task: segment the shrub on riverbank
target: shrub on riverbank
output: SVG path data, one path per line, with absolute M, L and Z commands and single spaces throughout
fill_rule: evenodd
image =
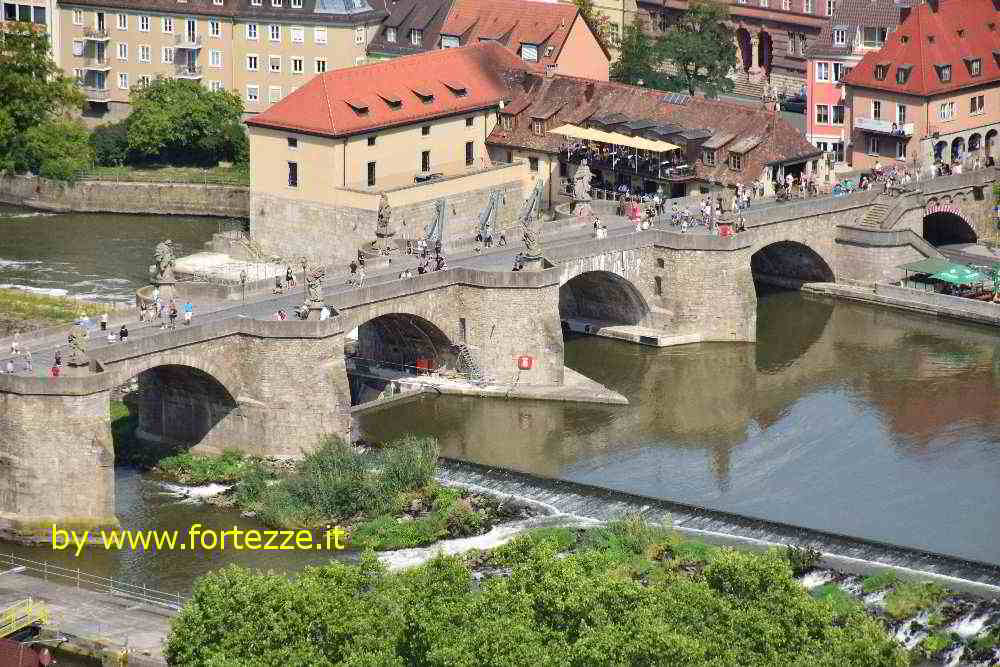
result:
M 191 485 L 202 485 L 212 483 L 233 483 L 242 479 L 255 463 L 237 451 L 227 451 L 217 456 L 199 456 L 184 452 L 170 456 L 159 461 L 156 469 L 182 484 Z
M 83 312 L 93 317 L 105 311 L 107 307 L 92 303 L 15 289 L 0 289 L 0 335 L 8 335 L 16 331 L 24 332 L 43 327 L 72 321 Z M 24 345 L 30 347 L 30 341 L 24 341 Z
M 389 574 L 368 554 L 359 566 L 336 563 L 292 576 L 256 573 L 232 566 L 198 580 L 191 599 L 174 621 L 164 653 L 171 665 L 258 664 L 483 666 L 498 665 L 647 665 L 658 664 L 725 667 L 741 665 L 859 665 L 895 667 L 908 664 L 907 657 L 878 624 L 856 607 L 840 609 L 808 595 L 792 576 L 791 567 L 779 553 L 753 554 L 713 548 L 710 561 L 690 567 L 671 555 L 684 542 L 660 528 L 651 531 L 636 523 L 585 531 L 557 529 L 519 539 L 504 549 L 509 574 L 477 582 L 468 562 L 490 556 L 438 557 L 421 567 Z

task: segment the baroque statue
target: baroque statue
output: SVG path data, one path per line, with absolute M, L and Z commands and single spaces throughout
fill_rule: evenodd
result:
M 542 256 L 542 248 L 538 237 L 536 212 L 541 200 L 542 180 L 537 180 L 533 189 L 522 209 L 520 219 L 522 230 L 522 236 L 525 246 L 524 257 L 536 258 Z
M 325 270 L 321 265 L 310 269 L 304 270 L 304 274 L 308 296 L 307 301 L 314 303 L 323 303 L 322 290 L 322 284 L 325 277 Z
M 83 325 L 77 324 L 71 330 L 68 337 L 69 353 L 67 359 L 67 363 L 74 366 L 80 366 L 89 363 L 84 346 L 84 342 L 87 338 L 87 332 Z
M 377 215 L 377 235 L 382 236 L 391 236 L 390 223 L 392 211 L 385 193 L 382 193 L 380 199 Z
M 172 283 L 175 281 L 173 271 L 175 261 L 175 257 L 173 249 L 172 240 L 168 239 L 158 244 L 157 244 L 154 250 L 154 260 L 155 264 L 150 266 L 149 270 L 152 284 Z
M 590 202 L 592 198 L 590 192 L 593 175 L 589 167 L 586 159 L 583 159 L 577 169 L 574 175 L 574 189 L 573 196 L 575 202 Z

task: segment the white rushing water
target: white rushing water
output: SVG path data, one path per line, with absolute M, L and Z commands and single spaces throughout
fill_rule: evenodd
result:
M 807 590 L 811 590 L 823 585 L 833 580 L 836 574 L 833 570 L 815 570 L 808 573 L 799 579 L 802 586 Z
M 215 483 L 199 486 L 188 486 L 164 482 L 159 483 L 163 489 L 163 493 L 169 495 L 182 499 L 181 502 L 193 503 L 200 502 L 209 497 L 216 496 L 228 490 L 231 486 Z
M 977 616 L 972 612 L 961 617 L 953 623 L 947 628 L 947 632 L 951 632 L 956 634 L 965 639 L 978 635 L 984 628 L 991 615 L 990 613 L 981 614 Z
M 65 296 L 68 294 L 68 290 L 60 288 L 47 288 L 35 287 L 17 284 L 6 283 L 4 284 L 0 284 L 0 289 L 12 289 L 51 296 Z

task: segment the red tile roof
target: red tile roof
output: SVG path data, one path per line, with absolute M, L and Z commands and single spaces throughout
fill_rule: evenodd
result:
M 316 76 L 305 85 L 246 122 L 252 126 L 275 128 L 333 137 L 347 136 L 498 105 L 500 98 L 510 97 L 509 86 L 513 75 L 532 67 L 498 44 L 484 43 L 462 48 L 437 50 L 363 66 L 335 70 Z M 416 92 L 433 94 L 433 101 L 423 103 Z M 359 113 L 366 106 L 367 112 Z
M 440 30 L 440 34 L 458 36 L 462 45 L 473 44 L 482 40 L 497 40 L 513 52 L 520 54 L 521 44 L 538 45 L 538 62 L 544 65 L 556 62 L 579 12 L 575 4 L 559 2 L 536 2 L 528 0 L 455 0 L 444 24 Z
M 938 0 L 913 7 L 880 51 L 868 53 L 847 77 L 846 82 L 850 85 L 924 96 L 935 95 L 1000 80 L 1000 58 L 993 53 L 1000 48 L 1000 14 L 995 0 Z M 981 74 L 972 77 L 968 63 L 972 59 L 980 59 Z M 941 66 L 951 66 L 951 81 L 942 81 L 939 73 Z M 897 83 L 897 71 L 913 66 L 904 83 Z M 875 70 L 880 64 L 888 67 L 884 79 L 876 79 Z

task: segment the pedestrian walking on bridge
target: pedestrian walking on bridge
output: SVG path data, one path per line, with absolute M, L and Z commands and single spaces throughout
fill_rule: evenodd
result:
M 129 333 L 127 328 L 125 324 L 122 324 L 119 333 L 119 339 L 121 343 L 126 344 Z
M 107 331 L 108 325 L 108 316 L 107 312 L 103 312 L 100 318 L 100 326 L 102 332 Z
M 193 306 L 189 301 L 185 303 L 183 308 L 184 314 L 184 323 L 186 326 L 191 324 L 191 322 L 193 315 Z

